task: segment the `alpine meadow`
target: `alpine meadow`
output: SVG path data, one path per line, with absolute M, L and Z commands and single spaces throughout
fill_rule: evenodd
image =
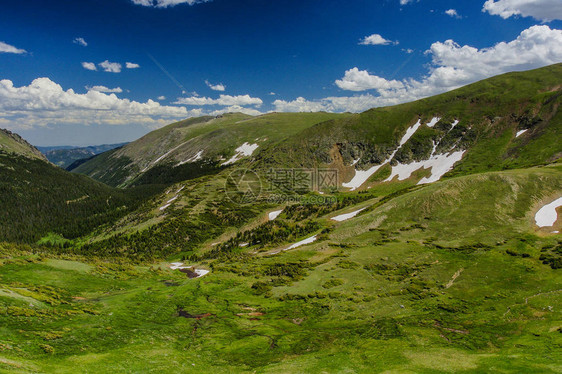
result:
M 51 3 L 34 0 L 2 6 L 0 45 L 0 373 L 561 373 L 562 363 L 562 7 L 550 0 L 483 0 L 462 4 L 448 0 L 327 0 L 271 2 L 263 0 L 58 0 Z

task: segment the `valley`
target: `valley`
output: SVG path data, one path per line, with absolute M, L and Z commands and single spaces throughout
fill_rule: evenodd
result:
M 357 113 L 270 113 L 254 116 L 238 113 L 192 118 L 167 125 L 123 146 L 97 155 L 68 172 L 49 163 L 35 148 L 13 134 L 0 133 L 0 371 L 11 372 L 103 372 L 239 372 L 278 373 L 403 372 L 428 373 L 530 372 L 555 373 L 562 371 L 562 210 L 562 115 L 560 111 L 562 63 L 535 70 L 501 75 L 426 99 Z

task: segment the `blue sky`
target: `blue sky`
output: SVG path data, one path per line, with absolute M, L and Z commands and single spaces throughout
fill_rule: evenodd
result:
M 203 2 L 192 0 L 61 0 L 45 1 L 23 0 L 18 2 L 4 1 L 0 8 L 0 126 L 17 132 L 36 145 L 86 145 L 130 141 L 158 127 L 191 116 L 236 111 L 258 114 L 273 111 L 362 111 L 375 106 L 391 105 L 439 93 L 503 72 L 530 69 L 562 61 L 562 2 L 558 0 L 380 0 L 215 0 Z

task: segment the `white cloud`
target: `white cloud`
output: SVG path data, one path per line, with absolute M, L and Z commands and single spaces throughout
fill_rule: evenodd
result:
M 97 70 L 95 63 L 89 62 L 82 62 L 82 64 L 83 68 L 88 70 L 95 71 Z
M 449 15 L 451 17 L 459 19 L 462 18 L 458 13 L 456 9 L 449 9 L 445 11 L 445 14 Z
M 492 15 L 498 15 L 505 19 L 514 16 L 532 17 L 538 20 L 547 21 L 556 20 L 554 19 L 562 20 L 562 1 L 558 0 L 500 0 L 496 1 L 492 0 L 487 0 L 484 4 L 482 11 L 487 12 Z
M 336 80 L 336 85 L 342 89 L 353 91 L 363 91 L 371 89 L 384 90 L 400 89 L 404 87 L 403 83 L 396 80 L 388 80 L 374 75 L 370 75 L 367 71 L 362 71 L 355 67 L 345 72 L 345 76 L 340 80 Z
M 126 63 L 126 68 L 129 69 L 133 69 L 140 68 L 140 65 L 135 63 L 127 62 Z
M 405 49 L 402 49 L 402 51 L 408 54 L 410 54 L 414 52 L 414 50 L 409 48 Z
M 222 93 L 218 99 L 214 99 L 206 97 L 197 97 L 179 98 L 174 104 L 197 106 L 219 105 L 222 106 L 235 106 L 233 105 L 246 106 L 251 105 L 260 107 L 264 102 L 259 98 L 254 98 L 248 95 L 240 95 L 238 96 L 222 95 Z
M 195 4 L 208 2 L 212 0 L 132 0 L 133 4 L 151 7 L 156 7 L 160 8 L 171 7 L 181 4 L 195 5 Z
M 270 92 L 269 95 L 274 96 L 277 94 L 274 92 Z
M 398 42 L 394 42 L 386 39 L 379 34 L 373 34 L 369 36 L 367 36 L 361 40 L 359 44 L 364 45 L 381 45 L 398 44 Z
M 432 65 L 427 75 L 420 80 L 406 79 L 400 82 L 395 80 L 387 80 L 356 68 L 348 70 L 343 78 L 335 82 L 340 88 L 356 91 L 373 89 L 377 91 L 377 96 L 370 94 L 348 97 L 332 97 L 311 101 L 301 98 L 291 101 L 278 100 L 273 103 L 277 111 L 348 111 L 359 112 L 373 107 L 398 104 L 445 92 L 485 78 L 511 71 L 518 71 L 531 69 L 562 62 L 562 30 L 552 29 L 545 25 L 525 29 L 516 39 L 510 42 L 501 42 L 490 48 L 479 49 L 469 46 L 460 46 L 452 40 L 434 43 L 426 53 L 432 56 Z
M 220 83 L 215 85 L 211 84 L 207 79 L 205 82 L 207 86 L 211 89 L 215 91 L 224 91 L 226 90 L 226 86 L 224 84 Z
M 105 72 L 118 73 L 120 73 L 122 69 L 122 65 L 119 63 L 110 62 L 107 60 L 103 62 L 98 64 Z
M 9 127 L 13 129 L 60 124 L 79 124 L 83 125 L 98 124 L 109 124 L 113 125 L 130 124 L 136 124 L 152 126 L 161 126 L 175 120 L 201 114 L 200 108 L 189 111 L 184 107 L 170 106 L 163 106 L 151 99 L 144 103 L 119 98 L 114 94 L 107 94 L 93 89 L 84 94 L 78 94 L 73 89 L 64 90 L 61 86 L 47 78 L 37 78 L 28 86 L 14 87 L 13 82 L 9 80 L 0 80 L 0 117 L 10 121 Z
M 20 54 L 24 54 L 28 52 L 26 50 L 17 48 L 4 42 L 0 41 L 0 53 L 7 53 Z
M 78 44 L 85 47 L 89 45 L 88 44 L 85 40 L 85 39 L 81 37 L 78 37 L 73 40 L 73 43 Z
M 87 86 L 85 88 L 89 91 L 95 91 L 105 93 L 121 93 L 124 91 L 119 87 L 118 87 L 111 89 L 107 87 L 103 86 L 95 86 L 91 87 Z
M 400 0 L 400 5 L 405 5 L 411 3 L 415 1 L 418 1 L 416 0 Z
M 164 96 L 160 96 L 156 99 L 160 101 L 166 100 L 166 97 Z
M 214 116 L 220 115 L 226 113 L 241 113 L 254 116 L 264 114 L 258 110 L 251 108 L 246 108 L 238 105 L 234 105 L 232 106 L 227 107 L 217 110 L 213 111 L 207 114 Z

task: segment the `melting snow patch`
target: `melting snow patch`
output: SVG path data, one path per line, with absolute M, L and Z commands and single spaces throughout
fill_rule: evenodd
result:
M 367 208 L 363 208 L 356 211 L 350 213 L 339 215 L 335 217 L 331 218 L 331 219 L 335 221 L 340 222 L 350 219 L 354 217 L 361 212 Z
M 516 138 L 520 136 L 529 130 L 527 129 L 523 129 L 525 130 L 521 130 L 516 133 Z
M 284 250 L 285 251 L 292 249 L 308 244 L 310 244 L 316 241 L 317 239 L 317 235 L 315 235 L 311 237 L 298 242 L 293 244 Z
M 253 153 L 259 146 L 258 144 L 250 144 L 246 142 L 245 143 L 236 149 L 236 154 L 233 156 L 227 161 L 222 164 L 223 165 L 227 165 L 235 163 L 243 157 L 247 156 L 251 156 Z
M 268 217 L 270 221 L 274 220 L 281 214 L 283 210 L 278 210 L 269 213 Z
M 439 117 L 435 117 L 426 125 L 429 127 L 433 127 L 438 123 L 441 118 Z
M 352 166 L 356 165 L 360 160 L 360 158 L 353 160 L 352 164 L 350 165 Z
M 410 178 L 412 173 L 422 168 L 427 169 L 431 169 L 431 176 L 422 178 L 417 184 L 423 184 L 432 183 L 439 180 L 442 176 L 451 170 L 456 162 L 460 161 L 466 151 L 458 151 L 453 153 L 445 154 L 433 155 L 427 160 L 414 162 L 409 164 L 399 164 L 393 167 L 391 175 L 384 182 L 390 181 L 397 176 L 400 181 Z
M 176 165 L 179 166 L 188 163 L 190 163 L 198 161 L 202 159 L 203 150 L 201 150 L 194 156 L 186 160 L 180 162 Z
M 180 262 L 170 263 L 170 269 L 175 270 L 189 269 L 194 268 L 191 266 L 184 266 L 184 264 Z M 198 275 L 197 276 L 197 277 L 201 277 L 209 273 L 211 271 L 207 270 L 199 269 L 194 269 L 193 272 Z
M 399 149 L 410 139 L 419 128 L 422 124 L 420 119 L 418 122 L 406 130 L 405 134 L 400 141 L 399 147 L 382 163 L 378 165 L 372 167 L 367 170 L 356 170 L 355 175 L 350 182 L 341 184 L 342 186 L 348 188 L 352 191 L 360 187 L 364 183 L 383 166 L 387 163 L 390 162 Z
M 168 208 L 171 204 L 172 203 L 169 203 L 159 208 L 160 211 L 162 211 Z
M 554 225 L 558 218 L 556 208 L 562 206 L 562 197 L 542 207 L 535 215 L 535 219 L 537 226 L 542 227 L 549 227 Z

